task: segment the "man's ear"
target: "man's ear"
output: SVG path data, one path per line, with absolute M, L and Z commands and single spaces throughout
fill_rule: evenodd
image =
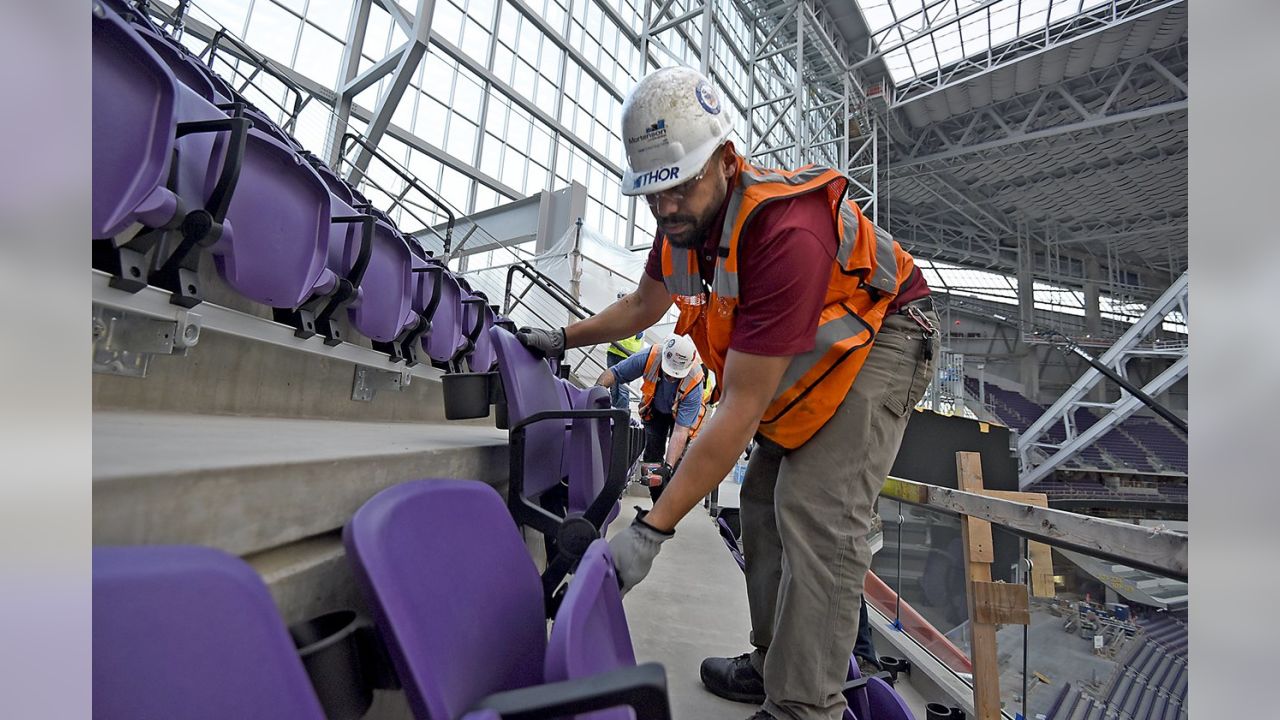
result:
M 737 167 L 737 156 L 733 142 L 729 140 L 724 143 L 721 149 L 720 162 L 721 171 L 726 180 L 730 178 L 735 174 Z

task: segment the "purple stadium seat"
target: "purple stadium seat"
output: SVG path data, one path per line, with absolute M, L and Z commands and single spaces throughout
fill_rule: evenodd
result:
M 495 315 L 486 298 L 482 293 L 474 292 L 464 299 L 464 327 L 468 330 L 467 335 L 472 341 L 472 347 L 467 357 L 468 366 L 471 372 L 490 372 L 493 368 L 496 357 L 489 331 L 494 325 Z
M 619 585 L 607 542 L 601 539 L 593 542 L 583 556 L 561 603 L 549 638 L 545 672 L 547 682 L 555 682 L 586 678 L 604 671 L 634 666 L 636 662 L 632 643 L 623 608 Z M 576 720 L 632 720 L 636 715 L 628 708 L 618 708 L 579 716 Z
M 245 562 L 217 549 L 185 546 L 96 547 L 93 552 L 93 717 L 103 720 L 135 720 L 139 718 L 183 718 L 189 720 L 222 720 L 226 718 L 324 720 L 324 714 L 298 655 L 263 581 Z
M 433 317 L 438 306 L 441 292 L 440 288 L 446 271 L 443 265 L 433 258 L 426 257 L 421 250 L 411 246 L 412 255 L 411 260 L 411 300 L 404 329 L 397 343 L 400 353 L 409 367 L 420 363 L 418 352 L 423 347 L 422 342 L 433 327 Z
M 610 409 L 600 393 L 586 393 L 568 410 L 563 409 L 564 388 L 547 365 L 526 350 L 512 334 L 497 327 L 490 329 L 498 360 L 498 372 L 506 399 L 511 442 L 509 509 L 518 523 L 533 527 L 546 538 L 549 563 L 543 578 L 548 598 L 615 512 L 615 506 L 626 485 L 627 411 Z M 608 452 L 598 448 L 603 441 L 599 423 L 610 425 Z M 580 512 L 569 507 L 569 497 L 574 497 L 573 507 L 586 507 Z M 565 421 L 573 424 L 566 439 Z M 562 491 L 562 479 L 567 480 L 567 489 Z
M 464 318 L 462 300 L 462 291 L 454 275 L 446 271 L 441 278 L 439 286 L 439 300 L 432 321 L 431 331 L 423 340 L 424 348 L 434 364 L 448 371 L 457 371 L 459 363 L 468 345 L 463 326 Z
M 276 308 L 298 308 L 315 294 L 329 294 L 337 288 L 339 276 L 325 266 L 330 237 L 331 209 L 330 194 L 320 176 L 290 147 L 255 128 L 250 131 L 238 186 L 226 215 L 235 227 L 235 234 L 226 234 L 211 248 L 219 273 L 232 288 L 253 301 Z
M 337 345 L 343 341 L 343 328 L 337 318 L 358 296 L 372 252 L 375 227 L 374 216 L 356 209 L 352 191 L 323 161 L 303 150 L 299 155 L 307 161 L 328 189 L 331 215 L 325 257 L 326 269 L 337 276 L 337 282 L 329 293 L 317 292 L 298 308 L 275 308 L 274 313 L 277 321 L 294 326 L 297 337 L 306 338 L 321 334 L 326 345 Z
M 603 492 L 609 465 L 607 455 L 611 448 L 610 444 L 612 429 L 606 418 L 575 420 L 571 424 L 566 456 L 568 460 L 567 476 L 570 480 L 568 491 L 568 511 L 574 513 L 585 513 L 595 498 Z M 573 406 L 578 409 L 607 409 L 611 407 L 608 390 L 598 385 L 584 390 L 581 400 Z
M 740 569 L 745 572 L 745 559 L 742 553 L 737 539 L 727 521 L 723 518 L 717 518 L 717 526 L 723 541 Z
M 875 720 L 915 720 L 914 716 L 904 700 L 889 684 L 877 677 L 870 677 L 867 682 L 866 689 L 869 701 L 869 717 Z
M 659 665 L 635 666 L 618 642 L 626 627 L 618 596 L 599 587 L 612 571 L 598 566 L 606 558 L 598 549 L 581 571 L 586 577 L 582 588 L 568 591 L 557 624 L 567 622 L 564 630 L 555 635 L 556 653 L 549 653 L 538 573 L 498 493 L 484 483 L 456 480 L 418 480 L 383 489 L 356 512 L 344 531 L 344 543 L 415 717 L 434 720 L 472 720 L 539 711 L 535 716 L 559 717 L 630 704 L 641 718 L 668 718 L 664 673 Z M 549 659 L 556 660 L 555 676 L 549 668 Z
M 233 233 L 224 219 L 239 176 L 249 120 L 240 117 L 240 106 L 219 108 L 209 102 L 210 87 L 182 57 L 175 57 L 166 44 L 148 27 L 132 25 L 107 7 L 94 6 L 94 161 L 94 198 L 93 209 L 94 266 L 112 273 L 112 285 L 135 293 L 148 283 L 171 290 L 173 303 L 191 308 L 202 299 L 197 278 L 200 247 Z M 136 223 L 142 230 L 119 242 L 109 240 Z M 159 246 L 148 267 L 147 254 Z
M 355 300 L 348 308 L 348 316 L 353 327 L 374 342 L 376 348 L 390 353 L 394 359 L 401 359 L 398 349 L 393 349 L 394 342 L 404 329 L 411 310 L 413 296 L 412 279 L 413 257 L 404 239 L 393 226 L 380 219 L 374 223 L 373 242 L 369 262 Z
M 165 226 L 178 212 L 177 197 L 164 186 L 170 163 L 176 128 L 177 82 L 159 58 L 116 13 L 99 5 L 94 11 L 92 40 L 93 80 L 93 238 L 111 238 L 136 221 L 152 227 Z

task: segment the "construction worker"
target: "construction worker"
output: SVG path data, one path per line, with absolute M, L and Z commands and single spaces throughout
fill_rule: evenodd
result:
M 706 366 L 718 376 L 718 404 L 657 502 L 609 542 L 624 590 L 641 581 L 680 520 L 722 481 L 754 434 L 756 441 L 741 490 L 741 514 L 753 651 L 735 658 L 707 658 L 700 675 L 710 692 L 738 701 L 763 703 L 752 719 L 840 719 L 846 706 L 841 690 L 859 624 L 859 596 L 870 559 L 867 536 L 875 500 L 896 455 L 912 407 L 924 393 L 939 339 L 928 288 L 912 257 L 845 197 L 852 181 L 836 170 L 807 166 L 795 171 L 757 169 L 740 156 L 731 138 L 730 109 L 705 76 L 688 68 L 663 68 L 646 75 L 629 93 L 622 108 L 622 134 L 627 162 L 622 181 L 623 193 L 644 197 L 658 230 L 638 289 L 591 318 L 558 330 L 522 328 L 518 336 L 528 348 L 561 357 L 566 347 L 587 346 L 630 335 L 659 321 L 674 302 L 680 312 L 675 331 L 691 335 Z
M 606 367 L 611 368 L 618 363 L 640 351 L 643 345 L 643 332 L 638 332 L 634 336 L 615 341 L 609 345 L 606 354 Z M 610 385 L 611 407 L 618 409 L 629 409 L 630 397 L 630 389 L 625 382 Z M 620 292 L 616 295 L 619 300 L 626 296 L 627 292 Z
M 688 336 L 672 334 L 660 347 L 656 345 L 633 355 L 603 372 L 596 381 L 598 385 L 611 388 L 643 378 L 639 411 L 645 430 L 645 442 L 642 459 L 646 463 L 661 463 L 649 487 L 651 498 L 656 502 L 669 481 L 688 444 L 696 435 L 706 411 L 702 396 L 704 372 L 697 366 L 697 353 L 693 342 Z

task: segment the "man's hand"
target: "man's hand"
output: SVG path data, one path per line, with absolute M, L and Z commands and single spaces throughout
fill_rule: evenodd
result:
M 526 327 L 519 328 L 515 336 L 525 348 L 538 355 L 555 359 L 563 358 L 565 351 L 565 331 L 563 327 L 554 330 Z
M 651 473 L 648 479 L 648 487 L 659 487 L 669 482 L 671 477 L 674 472 L 672 466 L 665 462 L 662 465 L 654 469 Z
M 624 595 L 637 584 L 646 577 L 651 568 L 653 561 L 659 552 L 662 543 L 674 536 L 674 531 L 666 532 L 660 531 L 643 522 L 646 511 L 638 509 L 637 516 L 632 524 L 609 541 L 609 548 L 612 555 L 621 590 Z

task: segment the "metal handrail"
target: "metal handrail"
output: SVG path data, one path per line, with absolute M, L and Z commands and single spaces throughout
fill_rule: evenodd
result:
M 451 249 L 452 235 L 456 220 L 454 213 L 444 202 L 429 191 L 410 173 L 388 158 L 365 138 L 355 132 L 348 132 L 343 135 L 340 145 L 339 156 L 345 163 L 349 147 L 353 143 L 359 146 L 372 157 L 377 159 L 399 177 L 406 185 L 404 192 L 397 196 L 388 210 L 398 206 L 413 217 L 426 228 L 434 230 L 415 214 L 405 207 L 404 197 L 411 187 L 440 210 L 447 218 L 445 233 L 443 237 L 443 254 L 447 257 Z M 381 191 L 386 194 L 386 190 L 373 183 Z M 368 172 L 362 174 L 367 178 Z

